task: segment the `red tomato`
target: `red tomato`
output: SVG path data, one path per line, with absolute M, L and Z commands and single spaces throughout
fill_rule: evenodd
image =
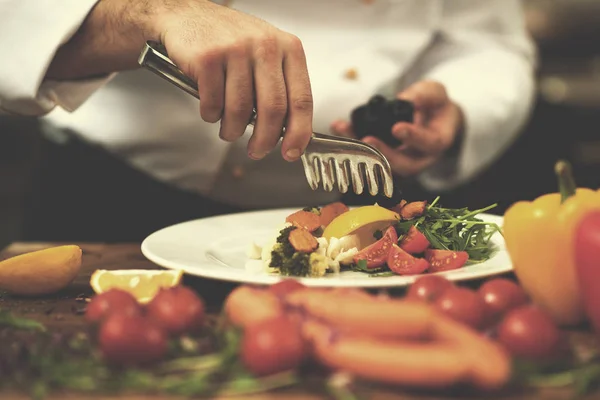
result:
M 512 354 L 516 357 L 535 360 L 544 360 L 551 359 L 565 347 L 565 343 L 564 338 L 559 330 L 550 317 L 533 305 L 526 305 L 514 309 L 508 312 L 499 326 L 497 332 L 497 340 Z
M 395 273 L 401 275 L 408 275 L 419 274 L 425 271 L 429 268 L 429 263 L 424 259 L 414 257 L 402 249 L 398 246 L 394 244 L 389 253 L 387 261 L 388 267 Z
M 575 255 L 576 273 L 578 281 L 578 285 L 581 291 L 585 312 L 596 332 L 600 334 L 600 212 L 596 211 L 592 211 L 583 217 L 576 228 L 574 245 Z
M 399 245 L 403 250 L 411 254 L 418 254 L 423 252 L 431 245 L 423 233 L 413 226 L 412 225 L 406 235 L 402 239 Z
M 130 316 L 142 314 L 142 308 L 133 295 L 123 290 L 117 289 L 111 289 L 103 293 L 94 296 L 91 301 L 87 306 L 85 315 L 85 319 L 91 323 L 96 323 L 115 313 L 122 313 Z
M 306 348 L 299 326 L 289 319 L 283 316 L 263 321 L 248 327 L 244 333 L 241 345 L 241 359 L 246 368 L 256 376 L 264 376 L 297 368 L 304 360 Z
M 115 364 L 127 366 L 145 364 L 157 361 L 164 357 L 168 348 L 167 334 L 162 330 L 152 321 L 149 318 L 138 315 L 131 316 L 123 314 L 113 314 L 106 319 L 101 325 L 99 333 L 99 345 L 101 353 L 108 362 Z
M 396 244 L 398 239 L 396 231 L 394 227 L 390 226 L 386 231 L 384 235 L 381 239 L 358 252 L 352 259 L 356 262 L 363 260 L 367 260 L 367 269 L 373 269 L 381 267 L 386 263 L 391 247 Z
M 152 319 L 163 329 L 168 333 L 172 335 L 177 335 L 196 332 L 203 327 L 204 321 L 205 309 L 203 301 L 198 297 L 194 291 L 184 286 L 179 285 L 171 288 L 162 288 L 155 296 L 147 306 L 147 314 Z
M 444 291 L 454 286 L 452 282 L 441 276 L 437 275 L 426 275 L 416 279 L 414 283 L 409 288 L 407 292 L 406 298 L 410 299 L 423 300 L 427 302 L 431 302 L 437 299 L 442 293 Z
M 502 278 L 497 278 L 485 282 L 478 290 L 479 294 L 486 304 L 487 308 L 491 313 L 491 318 L 496 318 L 501 316 L 510 310 L 517 307 L 528 303 L 529 299 L 523 289 L 516 283 L 508 279 Z
M 480 329 L 485 321 L 485 314 L 486 308 L 485 304 L 481 298 L 475 291 L 465 288 L 454 286 L 442 292 L 435 302 L 435 307 L 450 317 L 475 329 Z
M 439 250 L 429 249 L 425 251 L 425 257 L 431 266 L 430 271 L 433 272 L 438 272 L 457 269 L 463 266 L 468 261 L 468 252 L 463 251 Z
M 291 293 L 297 290 L 305 289 L 307 287 L 298 280 L 294 279 L 284 279 L 272 285 L 268 288 L 279 297 L 283 297 L 290 293 Z

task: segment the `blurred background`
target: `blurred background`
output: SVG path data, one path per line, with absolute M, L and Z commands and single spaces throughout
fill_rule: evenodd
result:
M 538 46 L 539 58 L 537 102 L 530 120 L 520 138 L 496 164 L 473 182 L 450 193 L 443 193 L 443 203 L 448 206 L 482 207 L 494 203 L 500 204 L 495 213 L 501 213 L 513 202 L 524 199 L 532 199 L 544 193 L 556 191 L 557 187 L 553 171 L 554 162 L 561 157 L 572 162 L 578 186 L 600 187 L 600 39 L 600 0 L 524 0 L 528 27 Z M 0 249 L 12 241 L 19 240 L 21 228 L 24 220 L 22 211 L 34 185 L 39 184 L 34 178 L 43 158 L 44 148 L 37 134 L 35 120 L 11 117 L 0 117 Z M 436 194 L 426 192 L 416 186 L 406 185 L 405 190 L 409 198 L 429 198 Z

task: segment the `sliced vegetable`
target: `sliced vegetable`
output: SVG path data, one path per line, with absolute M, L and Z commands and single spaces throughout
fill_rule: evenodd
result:
M 315 237 L 307 230 L 303 228 L 298 228 L 291 231 L 289 235 L 289 242 L 294 248 L 297 252 L 310 253 L 317 249 L 318 245 L 319 245 Z
M 381 239 L 358 252 L 353 258 L 354 262 L 358 263 L 362 260 L 366 260 L 366 269 L 375 269 L 384 265 L 388 260 L 388 255 L 392 246 L 398 241 L 395 227 L 391 226 L 386 231 L 384 235 Z
M 422 273 L 429 269 L 430 265 L 425 259 L 414 257 L 395 244 L 393 244 L 387 258 L 387 266 L 395 273 L 401 275 L 410 275 Z
M 290 215 L 286 218 L 286 222 L 290 223 L 296 227 L 305 229 L 310 232 L 315 232 L 321 225 L 320 216 L 314 213 L 308 211 L 300 210 Z
M 421 216 L 426 211 L 427 201 L 418 201 L 416 202 L 411 202 L 405 205 L 401 208 L 400 213 L 401 218 L 405 220 L 409 220 Z
M 418 254 L 423 252 L 431 245 L 427 239 L 415 226 L 411 226 L 408 232 L 401 240 L 398 246 L 405 251 L 411 254 Z
M 325 227 L 329 225 L 335 218 L 344 213 L 350 209 L 343 203 L 339 202 L 335 202 L 324 206 L 321 210 L 320 217 L 321 225 Z
M 439 272 L 457 269 L 462 267 L 468 260 L 468 253 L 464 251 L 441 250 L 429 249 L 425 251 L 425 258 L 431 266 L 430 269 L 431 272 Z

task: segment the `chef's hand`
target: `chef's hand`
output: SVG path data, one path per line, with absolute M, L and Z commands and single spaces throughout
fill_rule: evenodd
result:
M 463 131 L 463 114 L 459 107 L 449 98 L 443 85 L 432 81 L 419 81 L 397 95 L 399 99 L 412 101 L 415 107 L 414 123 L 400 122 L 393 126 L 391 134 L 403 143 L 398 147 L 394 148 L 387 145 L 377 138 L 370 136 L 364 137 L 363 141 L 375 147 L 387 158 L 394 173 L 403 176 L 414 176 L 433 164 L 458 142 Z M 336 121 L 330 126 L 333 133 L 348 137 L 354 137 L 350 123 L 346 121 Z
M 182 71 L 198 83 L 201 116 L 205 121 L 213 123 L 221 120 L 220 137 L 231 142 L 242 136 L 250 119 L 253 106 L 257 109 L 258 118 L 248 146 L 249 157 L 261 159 L 278 144 L 284 125 L 287 129 L 282 145 L 283 157 L 290 161 L 297 160 L 304 151 L 311 137 L 313 102 L 303 45 L 298 38 L 277 28 L 258 18 L 205 0 L 157 0 L 150 2 L 146 0 L 100 0 L 77 33 L 58 53 L 49 69 L 47 77 L 55 79 L 70 79 L 121 70 L 137 68 L 137 58 L 146 40 L 156 40 L 164 44 L 170 57 Z

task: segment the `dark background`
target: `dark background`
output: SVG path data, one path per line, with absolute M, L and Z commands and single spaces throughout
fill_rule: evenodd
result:
M 538 44 L 539 60 L 537 101 L 531 119 L 518 140 L 496 164 L 468 185 L 442 195 L 444 204 L 450 206 L 482 207 L 494 203 L 500 204 L 495 212 L 500 213 L 515 201 L 534 198 L 544 193 L 556 191 L 557 187 L 552 165 L 560 158 L 568 159 L 573 165 L 578 185 L 596 188 L 600 185 L 600 0 L 525 0 L 529 30 Z M 37 194 L 39 186 L 45 183 L 38 178 L 45 167 L 44 160 L 47 147 L 37 133 L 35 119 L 0 117 L 0 249 L 12 241 L 23 239 L 24 227 L 32 210 L 26 208 Z M 404 187 L 408 198 L 430 198 L 437 193 L 428 193 L 413 184 Z M 61 219 L 82 219 L 77 213 L 85 211 L 85 204 L 71 214 L 54 216 L 53 224 L 58 230 Z M 73 179 L 73 188 L 91 188 L 85 181 Z M 149 182 L 148 191 L 155 190 Z

